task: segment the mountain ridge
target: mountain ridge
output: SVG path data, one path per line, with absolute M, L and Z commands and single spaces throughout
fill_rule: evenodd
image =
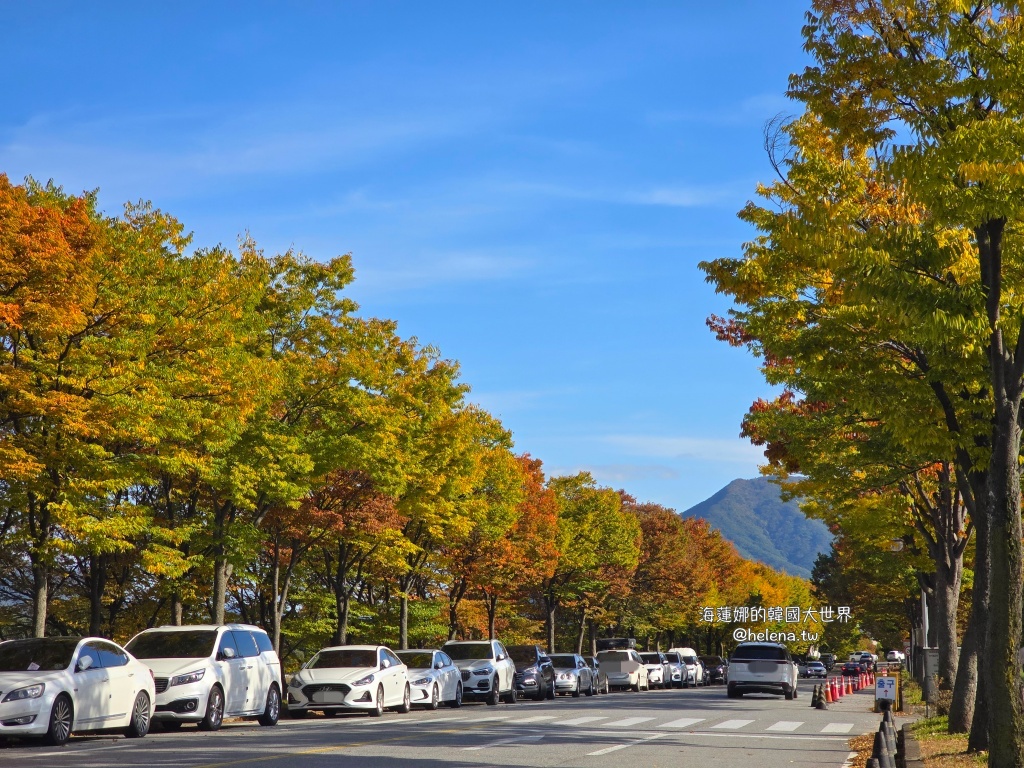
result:
M 798 500 L 782 501 L 780 488 L 767 478 L 760 477 L 752 479 L 736 479 L 712 496 L 681 513 L 683 517 L 695 517 L 704 519 L 734 545 L 743 557 L 760 562 L 795 576 L 809 578 L 817 554 L 829 551 L 832 535 L 822 521 L 807 518 L 800 509 Z

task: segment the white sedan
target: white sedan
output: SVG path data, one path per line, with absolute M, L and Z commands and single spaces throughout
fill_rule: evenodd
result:
M 463 691 L 460 671 L 449 656 L 440 650 L 403 650 L 395 652 L 398 657 L 407 667 L 407 672 L 410 682 L 412 704 L 425 706 L 435 711 L 442 701 L 450 707 L 460 707 L 462 703 Z
M 49 745 L 65 744 L 72 732 L 119 729 L 128 737 L 144 737 L 149 731 L 155 694 L 154 678 L 150 670 L 119 646 L 105 639 L 56 637 L 6 641 L 0 644 L 0 737 L 41 736 Z
M 292 717 L 303 717 L 311 710 L 332 714 L 347 710 L 363 710 L 374 716 L 381 716 L 386 708 L 393 708 L 402 713 L 410 712 L 411 694 L 406 665 L 386 646 L 366 645 L 353 645 L 323 648 L 290 681 L 288 691 L 288 710 Z

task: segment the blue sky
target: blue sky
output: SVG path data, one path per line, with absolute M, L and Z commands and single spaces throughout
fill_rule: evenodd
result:
M 148 199 L 181 219 L 200 245 L 233 244 L 248 231 L 268 253 L 293 247 L 317 259 L 351 252 L 358 276 L 351 292 L 365 314 L 396 319 L 402 332 L 459 361 L 474 400 L 502 419 L 521 450 L 542 459 L 550 473 L 590 470 L 600 482 L 684 511 L 735 478 L 756 476 L 760 452 L 738 437 L 740 419 L 755 398 L 769 394 L 750 356 L 714 340 L 703 320 L 728 308 L 696 267 L 700 260 L 738 254 L 751 233 L 734 215 L 772 173 L 760 143 L 765 120 L 797 109 L 783 97 L 788 75 L 805 65 L 800 39 L 804 2 L 732 2 L 724 11 L 705 2 L 616 2 L 419 3 L 5 3 L 0 18 L 7 33 L 0 72 L 0 171 L 18 181 L 28 174 L 75 191 L 99 188 L 101 205 L 114 214 L 126 200 Z

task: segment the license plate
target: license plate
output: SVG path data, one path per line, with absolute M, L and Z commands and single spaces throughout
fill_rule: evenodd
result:
M 753 673 L 762 674 L 766 674 L 778 671 L 778 665 L 772 662 L 758 661 L 754 661 L 749 664 L 749 670 Z
M 339 704 L 344 703 L 345 697 L 343 693 L 336 691 L 321 691 L 313 693 L 312 699 L 314 703 L 331 704 Z

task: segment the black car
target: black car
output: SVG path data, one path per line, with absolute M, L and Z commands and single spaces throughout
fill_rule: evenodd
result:
M 823 663 L 827 670 L 833 669 L 836 659 L 834 654 L 828 653 L 821 653 L 819 660 Z
M 507 650 L 516 670 L 514 678 L 518 696 L 538 700 L 555 698 L 555 672 L 551 660 L 539 645 L 509 645 Z
M 705 665 L 706 680 L 706 684 L 725 683 L 726 679 L 727 662 L 721 656 L 702 656 L 698 658 Z
M 842 676 L 856 676 L 862 674 L 865 670 L 863 665 L 858 662 L 851 662 L 853 661 L 843 664 L 842 669 Z

